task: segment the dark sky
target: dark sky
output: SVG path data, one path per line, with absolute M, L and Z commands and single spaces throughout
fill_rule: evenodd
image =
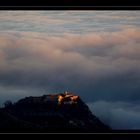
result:
M 103 121 L 112 127 L 118 129 L 140 129 L 140 49 L 140 11 L 0 11 L 0 104 L 9 99 L 15 101 L 26 96 L 37 96 L 45 94 L 62 92 L 67 90 L 79 95 L 89 106 L 93 112 Z

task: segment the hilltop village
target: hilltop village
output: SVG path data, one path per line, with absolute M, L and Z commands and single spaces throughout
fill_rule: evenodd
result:
M 65 92 L 60 94 L 56 94 L 44 95 L 44 100 L 48 102 L 57 102 L 58 105 L 65 104 L 76 104 L 79 97 L 79 96 L 74 95 L 71 93 L 67 91 L 65 91 Z
M 71 93 L 67 91 L 63 92 L 65 93 L 53 94 L 44 95 L 39 97 L 35 97 L 29 96 L 31 97 L 26 97 L 26 98 L 21 100 L 18 102 L 19 104 L 26 103 L 47 103 L 47 104 L 51 103 L 59 105 L 66 104 L 76 104 L 78 100 L 79 96 L 74 95 Z

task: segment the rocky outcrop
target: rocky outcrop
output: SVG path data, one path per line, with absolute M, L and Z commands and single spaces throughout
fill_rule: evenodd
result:
M 14 104 L 6 107 L 6 108 L 1 109 L 1 113 L 4 112 L 3 114 L 7 114 L 5 118 L 10 118 L 8 122 L 9 125 L 11 123 L 10 127 L 7 126 L 8 130 L 12 129 L 13 132 L 15 124 L 16 123 L 21 125 L 15 125 L 20 127 L 15 127 L 15 131 L 21 131 L 19 130 L 24 131 L 28 130 L 28 132 L 32 131 L 49 132 L 105 132 L 111 130 L 108 126 L 103 123 L 94 115 L 92 113 L 89 109 L 87 105 L 83 102 L 79 96 L 73 94 L 68 92 L 64 92 L 64 93 L 45 95 L 38 97 L 27 97 L 23 99 L 20 100 Z M 0 129 L 1 131 L 4 125 L 2 122 L 0 125 Z M 12 124 L 11 122 L 15 122 L 12 128 Z M 4 128 L 6 130 L 6 125 Z

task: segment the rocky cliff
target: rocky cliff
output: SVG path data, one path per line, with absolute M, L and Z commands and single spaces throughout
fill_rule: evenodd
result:
M 87 105 L 82 101 L 80 97 L 72 94 L 73 93 L 64 92 L 64 93 L 45 95 L 38 97 L 27 97 L 23 99 L 20 100 L 14 104 L 8 106 L 8 105 L 0 110 L 0 131 L 25 132 L 77 132 L 106 132 L 110 130 L 109 126 L 108 126 L 104 124 L 94 115 L 92 113 L 89 109 Z

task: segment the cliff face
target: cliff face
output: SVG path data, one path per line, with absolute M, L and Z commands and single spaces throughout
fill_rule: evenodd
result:
M 38 97 L 27 97 L 18 101 L 18 102 L 12 105 L 8 106 L 0 111 L 2 115 L 5 115 L 7 120 L 5 121 L 5 125 L 2 123 L 0 123 L 0 130 L 3 130 L 3 128 L 9 130 L 18 130 L 24 131 L 28 130 L 28 132 L 32 131 L 41 132 L 105 132 L 110 130 L 110 128 L 106 125 L 101 122 L 96 116 L 92 114 L 87 105 L 82 101 L 80 97 L 67 92 L 63 93 L 46 95 Z M 6 128 L 6 123 L 9 124 Z M 0 121 L 2 120 L 0 117 Z M 4 116 L 3 119 L 4 121 Z

